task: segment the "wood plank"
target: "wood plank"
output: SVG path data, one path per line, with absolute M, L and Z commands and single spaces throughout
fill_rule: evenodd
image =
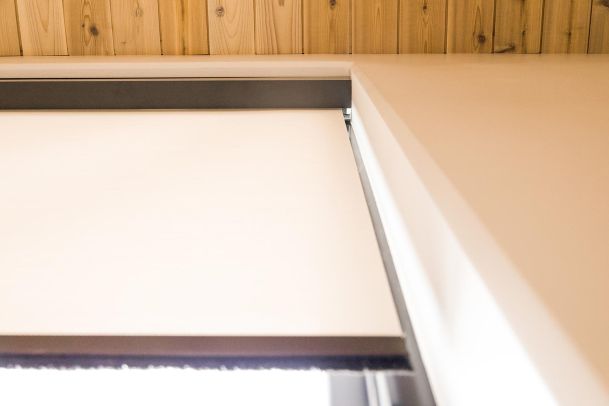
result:
M 252 0 L 208 0 L 209 32 L 209 42 L 210 54 L 255 54 L 254 5 Z
M 400 37 L 399 39 L 400 53 L 445 53 L 446 31 L 446 8 L 447 0 L 401 0 L 400 7 Z
M 591 21 L 588 53 L 609 53 L 609 1 L 605 0 L 594 0 L 592 6 L 591 17 Z
M 111 0 L 114 43 L 115 53 L 119 55 L 161 55 L 158 4 L 157 0 Z
M 309 0 L 304 3 L 304 51 L 306 54 L 319 53 L 332 53 L 343 54 L 350 53 L 351 49 L 350 32 L 350 0 Z
M 165 55 L 186 55 L 209 54 L 207 26 L 207 4 L 206 0 L 159 0 L 160 21 L 162 52 Z
M 68 50 L 70 55 L 114 55 L 114 49 L 111 18 L 110 4 L 110 0 L 64 0 L 64 12 Z
M 398 0 L 353 0 L 352 11 L 352 25 L 353 29 L 352 38 L 353 43 L 352 46 L 353 53 L 374 53 L 378 54 L 387 53 L 397 53 L 398 49 L 398 8 L 399 4 Z
M 494 0 L 449 0 L 448 4 L 447 27 L 447 52 L 452 53 L 491 53 L 493 49 L 494 2 Z
M 18 30 L 17 17 L 15 6 L 15 2 L 12 0 L 0 0 L 0 56 L 16 56 L 21 55 L 19 36 Z
M 63 9 L 61 0 L 16 0 L 19 22 L 20 34 L 23 51 L 23 55 L 68 55 L 65 31 Z
M 586 53 L 588 48 L 588 42 L 590 22 L 591 0 L 553 0 L 545 2 L 543 25 L 542 52 L 547 53 Z
M 302 0 L 257 0 L 255 3 L 255 22 L 256 54 L 301 54 L 303 49 L 302 40 Z
M 541 48 L 542 19 L 543 11 L 543 0 L 496 0 L 495 23 L 494 52 L 499 53 L 539 53 Z

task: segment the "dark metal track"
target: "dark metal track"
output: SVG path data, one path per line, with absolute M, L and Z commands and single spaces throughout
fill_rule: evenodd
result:
M 219 79 L 215 80 L 191 79 L 153 79 L 51 79 L 29 80 L 0 80 L 0 110 L 77 109 L 251 109 L 274 108 L 343 108 L 351 106 L 351 81 L 347 79 Z
M 362 185 L 368 206 L 374 229 L 394 301 L 405 337 L 405 341 L 409 362 L 414 375 L 411 379 L 406 380 L 402 379 L 394 382 L 388 382 L 389 385 L 398 386 L 407 384 L 411 389 L 404 396 L 403 400 L 395 404 L 402 404 L 424 406 L 434 406 L 435 402 L 418 347 L 395 266 L 371 185 L 352 127 L 348 123 L 349 136 Z

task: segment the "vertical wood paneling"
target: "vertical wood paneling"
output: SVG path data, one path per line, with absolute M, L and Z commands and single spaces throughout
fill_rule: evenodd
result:
M 591 6 L 591 0 L 545 0 L 543 27 L 542 52 L 547 53 L 587 53 L 588 41 Z
M 339 54 L 350 53 L 350 0 L 306 0 L 304 3 L 304 52 L 308 54 L 319 53 L 337 53 Z
M 295 54 L 302 53 L 302 4 L 301 0 L 255 0 L 255 28 L 256 50 L 256 54 Z
M 401 0 L 400 7 L 400 34 L 399 41 L 400 53 L 445 53 L 446 27 L 446 0 Z
M 352 0 L 352 34 L 353 42 L 352 49 L 353 53 L 373 53 L 377 54 L 388 53 L 397 53 L 398 49 L 398 0 Z
M 541 45 L 542 22 L 543 8 L 543 0 L 496 0 L 495 19 L 495 27 L 494 52 L 501 53 L 507 52 L 520 53 L 539 53 Z
M 207 27 L 207 7 L 206 0 L 159 0 L 160 23 L 162 51 L 163 55 L 188 55 L 209 54 Z
M 16 0 L 21 41 L 24 55 L 67 55 L 68 53 L 65 30 L 62 0 Z
M 494 4 L 494 0 L 449 0 L 448 4 L 447 27 L 447 52 L 454 53 L 490 53 L 493 49 Z
M 255 54 L 254 25 L 254 11 L 253 0 L 208 0 L 209 30 L 209 45 L 211 54 Z
M 17 21 L 17 17 L 16 13 L 14 0 L 0 0 L 0 56 L 17 56 L 21 54 Z
M 159 26 L 159 19 L 158 4 L 157 0 L 111 0 L 111 6 L 115 54 L 120 55 L 160 55 L 161 53 Z
M 114 50 L 111 19 L 110 3 L 109 0 L 63 0 L 67 42 L 69 55 L 114 55 Z
M 383 53 L 609 53 L 609 0 L 0 0 L 0 55 L 149 55 L 244 54 Z
M 591 21 L 588 53 L 609 53 L 609 0 L 593 0 Z

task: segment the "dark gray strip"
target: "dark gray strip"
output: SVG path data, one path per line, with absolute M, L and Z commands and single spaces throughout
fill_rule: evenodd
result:
M 351 106 L 351 81 L 346 79 L 308 79 L 304 80 L 266 79 L 244 80 L 150 79 L 100 79 L 96 80 L 66 79 L 39 80 L 0 80 L 0 109 L 8 110 L 55 109 L 226 109 L 297 108 L 344 108 Z
M 64 355 L 6 355 L 0 354 L 0 367 L 5 368 L 107 368 L 122 368 L 126 366 L 135 368 L 164 367 L 215 369 L 269 369 L 273 368 L 286 369 L 304 369 L 311 368 L 329 370 L 353 371 L 370 370 L 409 370 L 410 366 L 407 359 L 402 356 L 398 357 L 337 357 L 333 356 L 315 357 L 306 356 L 272 357 L 209 357 L 141 356 L 86 356 Z
M 374 229 L 394 301 L 405 337 L 405 344 L 412 369 L 415 374 L 414 381 L 415 390 L 410 397 L 413 405 L 426 406 L 434 406 L 435 402 L 420 354 L 412 326 L 405 303 L 403 294 L 382 223 L 374 195 L 370 183 L 352 127 L 349 125 L 349 135 L 362 185 L 368 206 Z
M 25 354 L 29 355 L 116 356 L 231 357 L 315 357 L 319 356 L 352 357 L 405 357 L 405 346 L 402 337 L 308 337 L 285 336 L 281 337 L 261 336 L 60 336 L 28 335 L 0 335 L 0 354 L 11 355 Z

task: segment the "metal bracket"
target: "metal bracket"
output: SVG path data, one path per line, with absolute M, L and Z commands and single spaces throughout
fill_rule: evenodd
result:
M 347 107 L 342 109 L 343 115 L 344 120 L 348 130 L 350 129 L 351 125 L 352 114 L 352 110 L 351 107 Z

